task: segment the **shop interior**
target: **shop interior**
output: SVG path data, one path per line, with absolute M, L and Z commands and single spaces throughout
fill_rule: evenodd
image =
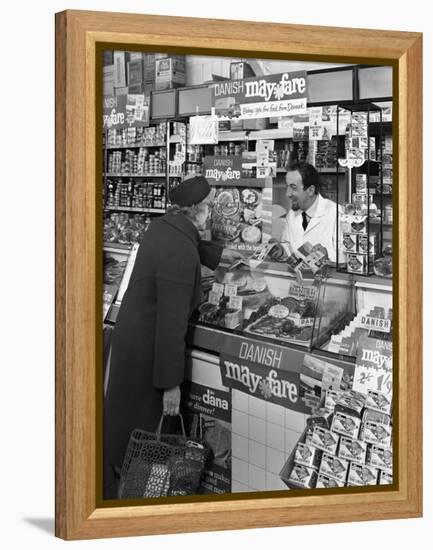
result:
M 202 485 L 204 493 L 237 493 L 392 484 L 392 314 L 393 182 L 392 67 L 381 66 L 182 55 L 106 50 L 103 56 L 103 155 L 102 180 L 104 269 L 103 276 L 104 385 L 108 383 L 110 339 L 142 235 L 154 218 L 165 214 L 169 205 L 169 190 L 187 177 L 203 174 L 215 190 L 215 201 L 204 237 L 241 252 L 245 260 L 202 272 L 202 302 L 192 318 L 187 335 L 188 375 L 184 390 L 184 408 L 190 435 L 204 434 L 214 454 Z M 308 244 L 281 262 L 271 260 L 272 241 L 281 241 L 291 200 L 287 196 L 286 174 L 294 161 L 313 164 L 321 178 L 320 194 L 335 203 L 336 233 L 336 259 L 331 262 L 320 248 Z M 237 103 L 240 81 L 244 89 L 260 91 L 263 84 L 283 86 L 272 102 L 263 94 L 259 100 Z M 292 104 L 283 97 L 295 79 L 304 79 Z M 279 106 L 283 115 L 269 108 L 266 102 Z M 247 376 L 255 376 L 261 383 L 248 384 Z M 247 110 L 255 108 L 255 119 Z

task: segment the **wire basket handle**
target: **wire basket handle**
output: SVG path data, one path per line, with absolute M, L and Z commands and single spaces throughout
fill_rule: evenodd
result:
M 171 415 L 166 415 L 162 414 L 160 419 L 156 433 L 156 437 L 157 441 L 159 441 L 161 436 L 161 432 L 164 418 Z M 184 422 L 182 414 L 178 413 L 176 416 L 180 418 L 180 421 L 182 433 L 183 438 L 186 439 L 186 433 L 184 425 Z

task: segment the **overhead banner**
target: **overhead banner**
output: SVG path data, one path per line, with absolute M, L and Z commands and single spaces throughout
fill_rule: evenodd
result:
M 212 88 L 212 99 L 215 112 L 219 119 L 250 119 L 299 115 L 307 112 L 307 71 L 299 71 L 291 73 L 284 73 L 244 79 L 218 82 Z
M 291 363 L 290 350 L 270 344 L 242 338 L 227 339 L 220 355 L 220 366 L 222 381 L 224 385 L 241 391 L 257 398 L 277 404 L 289 409 L 302 412 L 310 412 L 299 397 L 299 372 L 288 371 L 285 367 Z

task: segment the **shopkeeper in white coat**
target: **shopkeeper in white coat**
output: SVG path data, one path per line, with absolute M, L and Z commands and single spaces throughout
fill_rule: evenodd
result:
M 303 243 L 308 242 L 312 245 L 321 244 L 326 248 L 330 262 L 336 262 L 336 222 L 337 216 L 336 203 L 323 197 L 320 193 L 320 176 L 315 167 L 305 162 L 291 165 L 286 175 L 287 195 L 291 201 L 291 208 L 287 213 L 285 225 L 282 235 L 282 243 L 277 245 L 271 252 L 271 258 L 275 260 L 282 260 L 294 253 Z

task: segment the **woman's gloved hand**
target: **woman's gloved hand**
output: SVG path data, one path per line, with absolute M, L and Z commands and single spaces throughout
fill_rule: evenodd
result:
M 180 388 L 181 387 L 177 386 L 170 389 L 164 390 L 163 395 L 163 414 L 173 416 L 179 414 L 180 401 L 181 395 Z

